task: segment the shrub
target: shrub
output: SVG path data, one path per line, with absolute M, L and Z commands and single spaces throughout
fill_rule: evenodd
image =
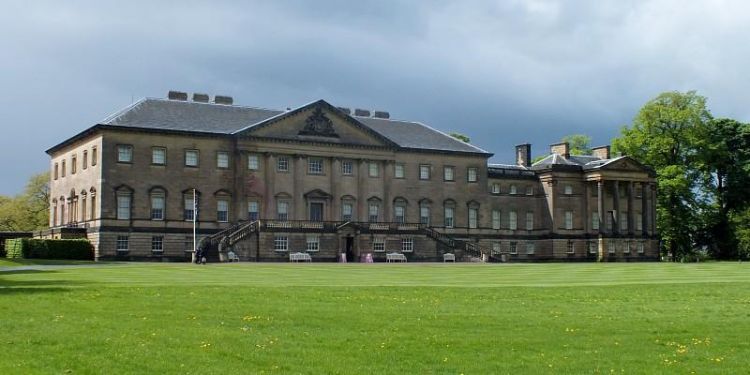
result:
M 23 238 L 21 239 L 10 239 L 6 240 L 6 246 L 7 258 L 26 258 L 49 259 L 86 260 L 94 260 L 94 252 L 93 247 L 89 241 L 85 239 L 56 240 L 50 239 L 35 239 Z

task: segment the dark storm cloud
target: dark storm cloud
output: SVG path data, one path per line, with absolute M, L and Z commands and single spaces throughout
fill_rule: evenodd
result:
M 48 168 L 45 149 L 91 125 L 133 100 L 145 96 L 164 96 L 168 88 L 233 95 L 239 104 L 276 108 L 294 107 L 321 98 L 338 105 L 388 110 L 397 118 L 420 121 L 445 131 L 457 130 L 470 135 L 477 145 L 497 154 L 493 161 L 512 162 L 512 145 L 531 141 L 537 154 L 568 133 L 588 133 L 598 145 L 608 142 L 645 101 L 662 91 L 695 89 L 709 97 L 714 114 L 750 120 L 744 92 L 748 84 L 748 7 L 742 2 L 662 1 L 477 1 L 369 1 L 165 2 L 143 1 L 113 2 L 36 2 L 5 5 L 0 17 L 3 57 L 0 61 L 0 122 L 3 132 L 0 145 L 3 160 L 23 160 L 18 163 L 5 163 L 0 195 L 18 192 L 29 175 Z

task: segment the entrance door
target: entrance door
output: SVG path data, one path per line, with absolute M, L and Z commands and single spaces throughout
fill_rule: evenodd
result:
M 309 216 L 309 220 L 312 221 L 323 221 L 323 203 L 318 203 L 312 202 L 314 203 L 310 203 Z
M 352 262 L 356 259 L 354 259 L 353 244 L 353 238 L 352 236 L 348 236 L 347 238 L 346 236 L 346 241 L 345 245 L 347 262 Z

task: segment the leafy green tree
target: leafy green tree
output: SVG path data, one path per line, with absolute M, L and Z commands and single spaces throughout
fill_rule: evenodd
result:
M 29 231 L 47 228 L 49 223 L 49 173 L 41 173 L 31 177 L 27 185 L 22 193 L 14 197 L 6 197 L 0 196 L 0 230 L 5 231 Z
M 667 250 L 671 253 L 674 260 L 692 251 L 694 235 L 699 225 L 700 200 L 697 192 L 700 179 L 700 171 L 696 164 L 699 142 L 711 117 L 706 105 L 706 98 L 693 91 L 687 92 L 666 92 L 647 102 L 637 115 L 630 126 L 623 127 L 619 138 L 612 141 L 615 149 L 633 157 L 654 168 L 657 174 L 657 226 Z
M 455 132 L 451 132 L 449 135 L 454 138 L 466 143 L 470 143 L 471 139 L 467 136 L 463 134 Z
M 592 153 L 590 144 L 592 138 L 584 134 L 573 134 L 562 137 L 562 142 L 568 142 L 570 147 L 570 155 L 591 155 Z

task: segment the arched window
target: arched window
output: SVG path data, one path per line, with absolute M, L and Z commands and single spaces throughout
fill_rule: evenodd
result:
M 429 226 L 431 222 L 431 201 L 425 198 L 419 201 L 420 223 L 421 224 Z
M 406 223 L 406 216 L 408 201 L 402 197 L 398 197 L 393 200 L 394 214 L 394 221 L 398 223 Z
M 214 193 L 216 204 L 216 220 L 219 222 L 229 222 L 230 216 L 229 210 L 231 198 L 231 192 L 222 189 Z
M 341 197 L 341 221 L 352 221 L 355 216 L 354 213 L 355 202 L 356 200 L 352 195 L 346 195 Z
M 286 193 L 280 193 L 276 195 L 276 216 L 278 220 L 286 221 L 290 219 L 291 200 L 292 198 L 290 194 Z
M 59 223 L 60 225 L 64 225 L 66 224 L 66 220 L 65 209 L 66 200 L 64 196 L 61 196 L 58 201 L 60 205 L 60 218 Z
M 453 228 L 455 224 L 455 209 L 456 205 L 455 201 L 451 199 L 444 200 L 444 226 L 447 228 Z
M 89 202 L 90 208 L 90 218 L 91 220 L 95 220 L 97 218 L 96 213 L 96 189 L 92 186 L 89 191 L 90 199 L 90 204 Z M 93 158 L 92 160 L 92 166 L 93 164 Z
M 468 226 L 470 229 L 474 229 L 478 228 L 479 216 L 479 208 L 480 206 L 478 202 L 474 201 L 467 202 L 468 212 Z
M 186 221 L 191 221 L 195 219 L 197 222 L 200 212 L 201 200 L 200 202 L 201 195 L 200 191 L 190 188 L 182 191 L 183 211 L 183 219 Z
M 54 198 L 51 205 L 52 209 L 51 220 L 51 226 L 53 227 L 57 226 L 57 222 L 58 218 L 57 216 L 58 212 L 58 202 L 56 198 Z
M 166 215 L 166 191 L 164 188 L 157 186 L 158 187 L 153 187 L 149 190 L 150 206 L 150 216 L 151 220 L 164 220 Z
M 81 191 L 79 195 L 80 199 L 80 215 L 81 221 L 86 221 L 87 219 L 88 212 L 87 211 L 87 195 L 88 195 L 85 189 Z
M 115 189 L 116 201 L 116 218 L 119 220 L 130 220 L 132 215 L 133 193 L 133 189 L 125 185 L 121 185 Z
M 378 222 L 380 219 L 380 211 L 382 200 L 379 198 L 374 196 L 368 199 L 368 222 Z

